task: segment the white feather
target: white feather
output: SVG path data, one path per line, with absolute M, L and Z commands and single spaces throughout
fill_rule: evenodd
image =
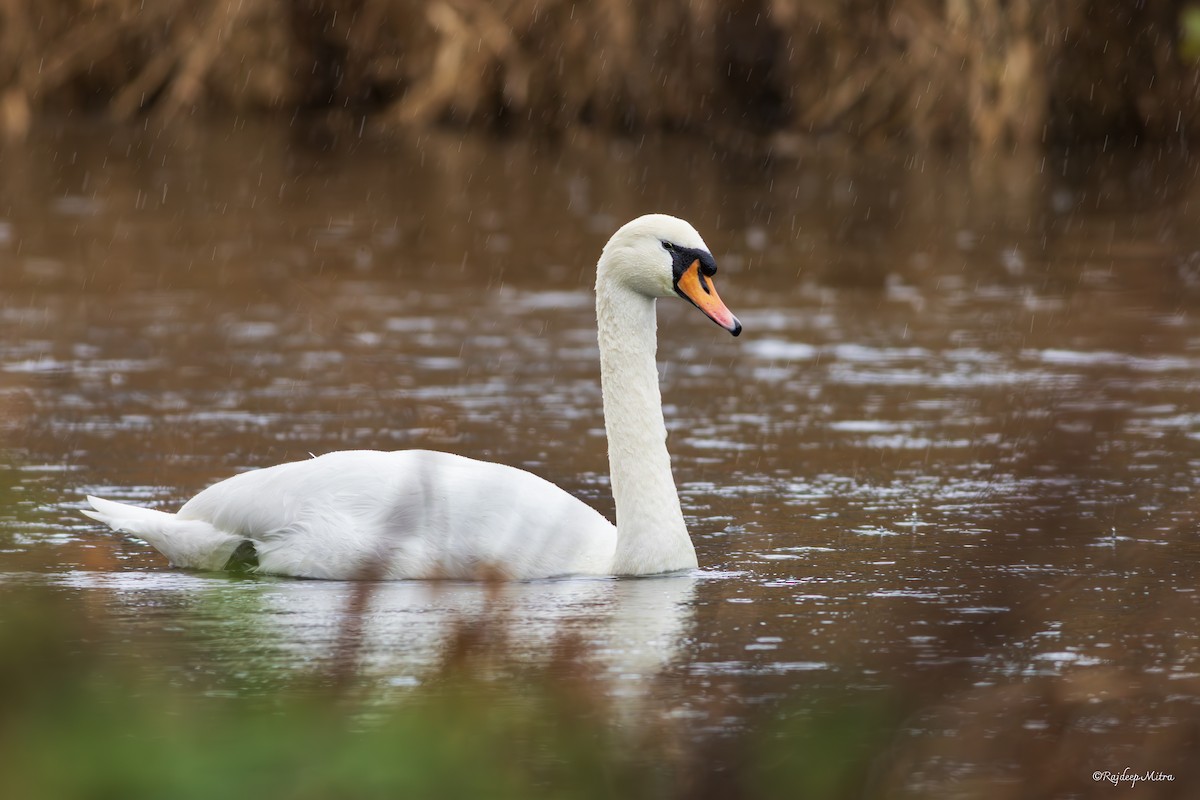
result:
M 664 239 L 688 248 L 707 248 L 690 224 L 669 216 L 651 214 L 624 225 L 607 244 L 598 265 L 596 291 L 605 414 L 618 525 L 542 478 L 512 467 L 431 451 L 342 451 L 237 475 L 201 491 L 174 514 L 88 497 L 94 509 L 83 513 L 115 529 L 143 538 L 180 567 L 221 570 L 243 542 L 252 543 L 261 572 L 315 578 L 489 578 L 526 579 L 575 574 L 647 574 L 693 568 L 698 564 L 683 519 L 667 453 L 655 359 L 656 341 L 655 297 L 674 295 L 671 257 L 662 246 Z

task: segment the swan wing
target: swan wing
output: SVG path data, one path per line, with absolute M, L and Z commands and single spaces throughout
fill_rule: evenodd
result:
M 411 450 L 407 451 L 342 451 L 244 473 L 207 488 L 183 506 L 176 516 L 181 521 L 205 521 L 217 530 L 251 541 L 255 547 L 260 571 L 315 578 L 497 578 L 523 579 L 572 574 L 608 574 L 617 542 L 615 528 L 594 509 L 542 478 L 516 468 L 440 452 Z

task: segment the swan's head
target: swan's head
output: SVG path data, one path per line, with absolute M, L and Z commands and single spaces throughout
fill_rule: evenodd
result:
M 693 304 L 712 320 L 735 336 L 740 334 L 742 325 L 719 298 L 712 279 L 717 271 L 715 260 L 697 231 L 686 221 L 668 215 L 652 214 L 634 219 L 620 228 L 605 246 L 598 267 L 600 280 L 613 280 L 646 296 L 661 297 L 679 296 Z

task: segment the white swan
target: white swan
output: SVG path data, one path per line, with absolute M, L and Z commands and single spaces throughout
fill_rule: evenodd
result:
M 711 279 L 717 266 L 698 232 L 684 220 L 658 214 L 639 217 L 620 228 L 604 247 L 597 266 L 596 299 L 604 413 L 617 522 L 615 527 L 593 508 L 538 476 L 512 467 L 432 451 L 344 451 L 236 475 L 202 491 L 173 514 L 90 497 L 89 517 L 149 542 L 176 566 L 212 570 L 249 562 L 258 572 L 325 579 L 505 578 L 518 580 L 567 575 L 643 575 L 696 568 L 698 561 L 683 518 L 670 466 L 656 366 L 656 298 L 679 295 L 737 337 L 742 326 L 719 298 Z

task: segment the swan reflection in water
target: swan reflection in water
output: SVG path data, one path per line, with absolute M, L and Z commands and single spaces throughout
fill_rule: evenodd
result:
M 678 657 L 693 625 L 699 572 L 642 578 L 577 578 L 487 584 L 455 581 L 383 581 L 368 583 L 259 577 L 241 578 L 177 571 L 71 572 L 61 579 L 70 589 L 103 590 L 102 601 L 113 615 L 126 618 L 140 630 L 182 628 L 200 640 L 212 668 L 227 668 L 232 675 L 253 674 L 256 668 L 271 673 L 266 679 L 332 662 L 346 644 L 348 625 L 354 625 L 354 657 L 362 677 L 396 687 L 421 685 L 440 668 L 462 625 L 502 626 L 503 653 L 516 663 L 542 667 L 553 661 L 558 645 L 573 637 L 613 695 L 638 696 Z

